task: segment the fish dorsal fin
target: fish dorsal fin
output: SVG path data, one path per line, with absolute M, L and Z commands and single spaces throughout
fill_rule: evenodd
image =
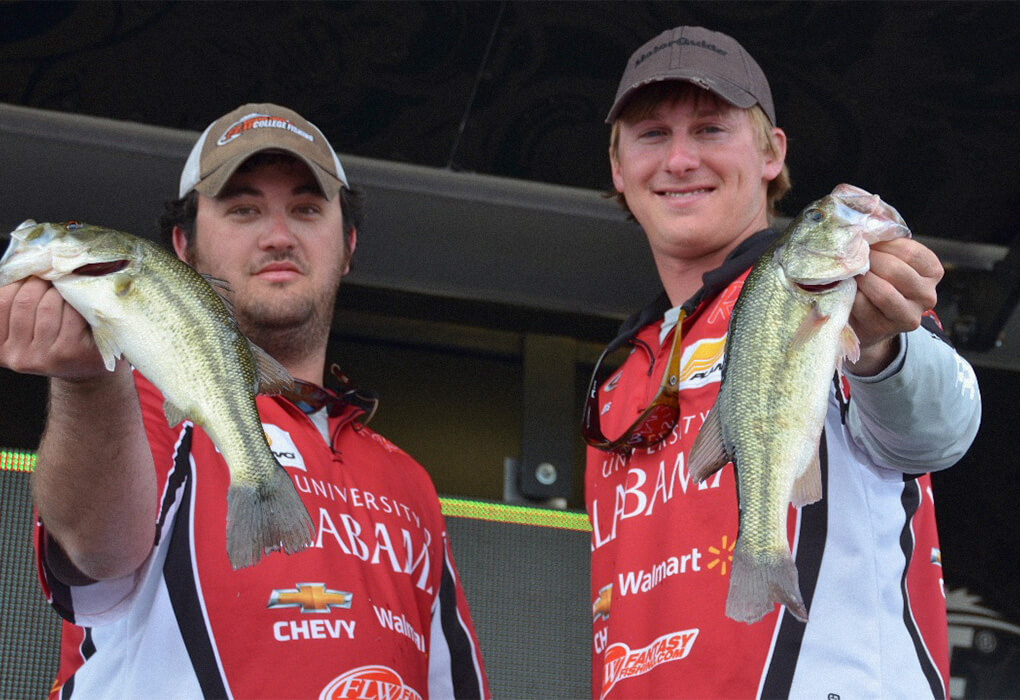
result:
M 293 389 L 294 379 L 288 370 L 279 362 L 268 353 L 249 340 L 249 344 L 256 366 L 258 377 L 257 393 L 272 395 L 279 394 L 286 390 Z
M 794 483 L 790 502 L 796 507 L 801 507 L 822 500 L 822 485 L 819 453 L 816 449 L 812 458 L 804 472 Z
M 791 349 L 797 349 L 809 340 L 830 317 L 830 316 L 821 312 L 817 303 L 812 303 L 811 307 L 794 334 L 791 343 Z
M 257 374 L 257 393 L 273 395 L 293 388 L 293 378 L 285 367 L 265 351 L 254 343 L 248 340 L 248 344 L 255 362 Z M 205 274 L 201 274 L 223 301 L 232 318 L 235 314 L 232 288 L 228 281 Z
M 225 304 L 231 316 L 234 316 L 233 289 L 227 281 L 203 273 L 201 275 L 205 280 L 220 297 Z
M 726 465 L 730 460 L 726 452 L 723 442 L 718 410 L 714 407 L 709 413 L 694 442 L 689 455 L 689 472 L 696 482 L 701 482 Z

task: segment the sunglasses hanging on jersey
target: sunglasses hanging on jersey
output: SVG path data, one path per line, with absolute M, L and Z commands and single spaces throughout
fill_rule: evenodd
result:
M 364 412 L 364 417 L 358 419 L 362 424 L 367 425 L 374 415 L 378 407 L 379 399 L 374 392 L 358 389 L 336 364 L 332 364 L 329 371 L 337 381 L 340 388 L 339 392 L 335 393 L 311 383 L 295 379 L 293 388 L 281 393 L 304 412 L 310 414 L 325 408 L 330 417 L 338 415 L 348 406 L 353 406 Z
M 599 383 L 597 379 L 600 367 L 610 349 L 605 350 L 597 361 L 589 386 L 582 419 L 582 434 L 587 444 L 600 450 L 628 455 L 635 449 L 650 448 L 660 443 L 673 432 L 680 419 L 679 394 L 679 377 L 680 373 L 682 324 L 687 314 L 682 309 L 674 331 L 674 338 L 667 366 L 659 390 L 649 405 L 627 430 L 620 436 L 614 439 L 607 438 L 601 431 L 598 395 Z

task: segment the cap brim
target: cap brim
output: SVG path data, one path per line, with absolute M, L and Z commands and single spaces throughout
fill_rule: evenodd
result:
M 208 197 L 216 197 L 241 165 L 256 153 L 271 152 L 287 153 L 304 163 L 312 172 L 320 188 L 328 200 L 332 200 L 339 192 L 344 183 L 317 164 L 296 152 L 285 148 L 273 147 L 249 153 L 244 153 L 227 160 L 215 170 L 194 186 L 195 190 Z
M 711 92 L 730 104 L 746 110 L 759 102 L 755 97 L 741 88 L 737 87 L 726 81 L 702 74 L 686 74 L 676 71 L 670 73 L 651 77 L 631 85 L 618 96 L 606 118 L 606 123 L 611 124 L 617 119 L 627 102 L 637 91 L 646 86 L 657 83 L 670 81 L 687 82 L 698 86 Z

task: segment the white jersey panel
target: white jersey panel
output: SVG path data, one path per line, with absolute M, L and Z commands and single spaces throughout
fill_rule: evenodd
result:
M 153 556 L 151 575 L 147 576 L 137 592 L 137 600 L 130 613 L 113 624 L 91 628 L 90 632 L 95 652 L 74 676 L 74 697 L 120 699 L 125 698 L 149 698 L 202 699 L 202 692 L 193 670 L 189 654 L 174 622 L 174 613 L 161 572 L 169 544 L 169 538 L 164 538 Z M 154 625 L 151 620 L 164 620 Z
M 906 486 L 902 474 L 874 467 L 853 444 L 840 420 L 840 409 L 833 396 L 825 425 L 828 448 L 827 518 L 828 538 L 790 695 L 796 698 L 840 697 L 847 698 L 911 697 L 928 683 L 918 661 L 918 652 L 904 621 L 905 591 L 901 578 L 908 564 L 900 541 L 908 522 L 902 498 Z

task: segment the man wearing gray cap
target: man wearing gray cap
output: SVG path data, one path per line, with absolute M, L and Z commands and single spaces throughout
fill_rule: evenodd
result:
M 292 480 L 316 526 L 312 546 L 292 554 L 270 553 L 255 565 L 235 570 L 227 557 L 226 531 L 228 468 L 208 435 L 189 421 L 169 426 L 159 390 L 124 362 L 107 373 L 83 319 L 43 280 L 32 278 L 0 289 L 0 324 L 0 365 L 51 377 L 51 402 L 32 489 L 40 517 L 36 540 L 43 586 L 64 623 L 61 664 L 52 697 L 299 698 L 384 697 L 489 697 L 482 656 L 454 561 L 435 489 L 426 471 L 403 451 L 366 425 L 376 405 L 372 396 L 356 390 L 333 364 L 339 391 L 324 389 L 327 343 L 338 287 L 354 253 L 361 214 L 360 192 L 351 188 L 338 156 L 320 131 L 295 111 L 273 104 L 245 104 L 211 123 L 194 146 L 181 174 L 179 198 L 168 202 L 160 224 L 177 254 L 203 273 L 227 283 L 240 329 L 285 366 L 296 380 L 293 392 L 257 398 L 259 415 L 273 453 Z
M 606 352 L 633 347 L 621 368 L 603 383 L 596 367 L 584 413 L 583 431 L 587 442 L 586 502 L 592 529 L 593 696 L 597 697 L 946 697 L 949 685 L 946 613 L 929 471 L 949 467 L 965 454 L 979 427 L 980 403 L 972 369 L 945 341 L 932 313 L 942 269 L 936 255 L 915 240 L 902 238 L 871 246 L 871 270 L 860 277 L 850 321 L 861 343 L 861 354 L 831 391 L 820 456 L 824 498 L 815 504 L 789 510 L 788 529 L 804 601 L 760 610 L 740 621 L 726 615 L 738 520 L 736 482 L 731 464 L 697 484 L 689 473 L 690 449 L 719 393 L 731 310 L 750 268 L 780 234 L 769 226 L 790 183 L 785 161 L 787 138 L 779 127 L 768 81 L 756 61 L 730 36 L 698 27 L 678 27 L 654 38 L 631 55 L 606 122 L 611 125 L 610 162 L 618 201 L 644 229 L 664 290 L 660 297 L 626 322 Z M 820 195 L 838 183 L 824 183 Z

